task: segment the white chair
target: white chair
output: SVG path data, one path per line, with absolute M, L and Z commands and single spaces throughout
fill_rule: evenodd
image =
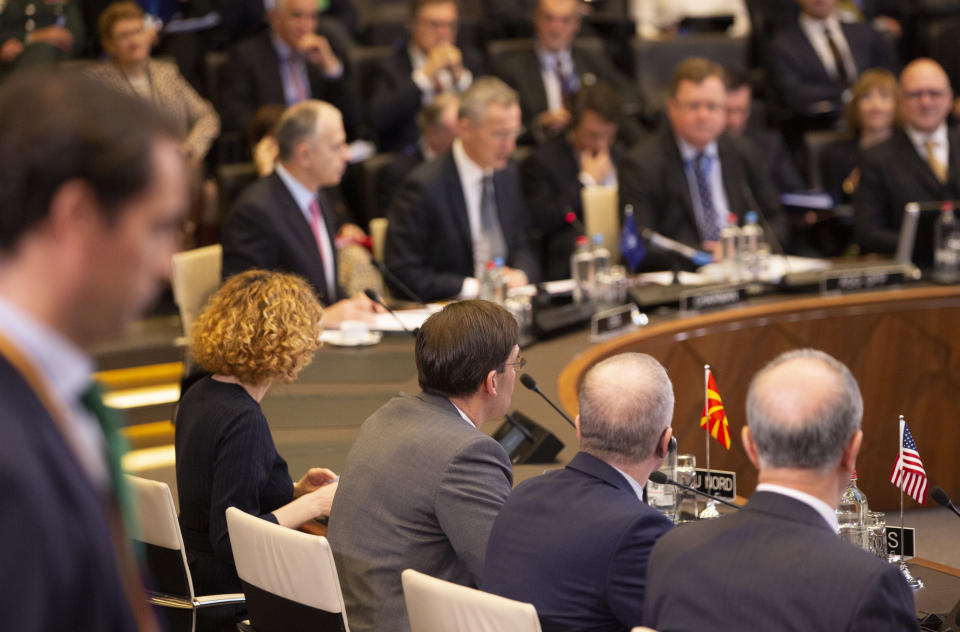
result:
M 334 560 L 326 538 L 282 527 L 231 507 L 226 510 L 227 523 L 236 567 L 247 598 L 249 621 L 240 624 L 237 629 L 246 632 L 322 632 L 327 630 L 349 632 L 346 613 Z
M 611 252 L 611 262 L 619 262 L 620 254 L 619 250 L 620 222 L 618 196 L 618 191 L 617 187 L 596 186 L 594 187 L 583 187 L 581 193 L 584 221 L 584 225 L 588 238 L 592 240 L 595 233 L 603 235 L 605 247 Z
M 209 296 L 220 286 L 222 265 L 222 247 L 218 244 L 173 254 L 171 283 L 174 299 L 179 309 L 184 335 L 188 338 L 191 325 L 198 316 Z
M 175 448 L 173 444 L 158 446 L 128 451 L 122 458 L 122 468 L 124 473 L 150 480 L 162 482 L 168 486 L 174 504 L 175 514 L 179 512 L 176 480 L 175 459 Z
M 128 480 L 138 512 L 140 532 L 135 538 L 144 544 L 147 565 L 152 579 L 152 590 L 148 594 L 148 600 L 153 604 L 163 607 L 171 630 L 196 630 L 197 609 L 226 605 L 243 604 L 244 596 L 238 593 L 199 596 L 195 594 L 176 511 L 169 487 L 164 483 L 127 475 Z
M 420 573 L 411 569 L 402 572 L 401 579 L 411 632 L 540 632 L 541 627 L 533 604 L 520 602 L 455 584 Z

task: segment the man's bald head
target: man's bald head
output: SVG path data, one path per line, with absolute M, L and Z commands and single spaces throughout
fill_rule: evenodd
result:
M 953 95 L 947 74 L 937 61 L 927 58 L 919 58 L 908 64 L 901 73 L 900 79 L 903 97 L 902 112 L 905 123 L 916 130 L 925 133 L 931 133 L 944 123 L 951 109 Z
M 626 464 L 638 463 L 654 454 L 658 440 L 671 422 L 674 408 L 674 397 L 672 384 L 663 367 L 652 356 L 636 353 L 624 353 L 609 358 L 591 368 L 580 385 L 579 406 L 581 445 L 583 450 L 608 462 Z
M 861 425 L 863 406 L 858 384 L 847 367 L 826 353 L 811 348 L 783 353 L 767 365 L 754 377 L 748 390 L 746 408 L 750 434 L 756 446 L 761 468 L 830 469 L 838 463 L 845 447 Z

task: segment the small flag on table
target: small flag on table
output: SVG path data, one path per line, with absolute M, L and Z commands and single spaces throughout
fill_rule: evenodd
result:
M 625 218 L 621 233 L 620 244 L 620 249 L 623 259 L 627 264 L 630 271 L 635 272 L 647 254 L 643 243 L 637 232 L 636 221 L 634 217 L 632 206 L 628 205 L 625 210 Z
M 898 457 L 891 476 L 891 482 L 921 504 L 925 504 L 927 484 L 927 478 L 914 440 L 902 416 L 899 422 L 900 430 L 900 448 Z
M 701 420 L 700 426 L 708 429 L 709 434 L 729 450 L 731 446 L 731 441 L 728 421 L 718 389 L 711 371 L 707 368 L 706 392 L 705 403 Z

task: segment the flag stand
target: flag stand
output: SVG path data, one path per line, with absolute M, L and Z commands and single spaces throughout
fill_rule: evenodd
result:
M 921 578 L 912 575 L 907 565 L 903 555 L 904 545 L 904 518 L 903 499 L 904 491 L 902 485 L 898 483 L 900 499 L 900 523 L 899 544 L 900 548 L 899 561 L 899 568 L 900 572 L 912 590 L 917 591 L 923 589 L 925 585 Z M 898 456 L 901 460 L 903 456 L 903 438 L 905 423 L 905 419 L 903 415 L 899 415 L 899 422 Z M 901 471 L 900 480 L 902 482 L 903 473 Z
M 709 419 L 705 425 L 706 475 L 704 482 L 704 487 L 709 495 L 709 479 L 711 470 L 710 453 L 710 426 Z M 698 518 L 702 520 L 718 518 L 720 515 L 717 500 L 708 500 L 703 510 L 699 513 Z M 710 365 L 704 364 L 704 378 L 705 410 L 708 408 L 708 397 Z

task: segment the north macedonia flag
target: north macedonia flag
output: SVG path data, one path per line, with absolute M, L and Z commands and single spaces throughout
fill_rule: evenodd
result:
M 705 404 L 700 424 L 701 428 L 707 428 L 711 436 L 722 444 L 729 451 L 731 444 L 731 440 L 729 427 L 723 404 L 715 381 L 712 372 L 708 368 L 707 372 Z

